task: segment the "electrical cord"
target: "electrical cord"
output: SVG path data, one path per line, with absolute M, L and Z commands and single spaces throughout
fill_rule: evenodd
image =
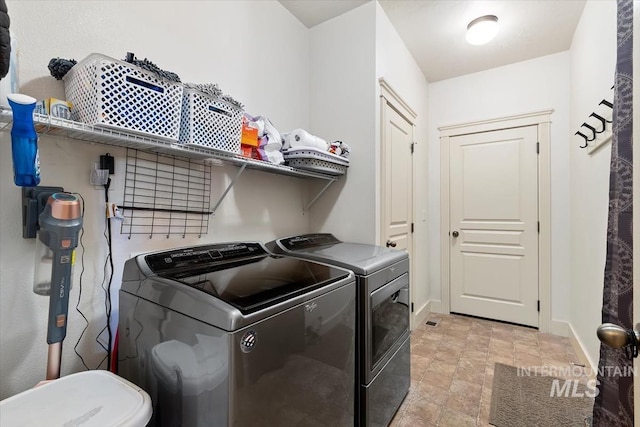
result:
M 80 231 L 79 242 L 82 249 L 82 253 L 80 261 L 81 267 L 81 271 L 79 277 L 79 290 L 77 302 L 75 308 L 84 320 L 85 325 L 74 347 L 74 351 L 81 361 L 86 370 L 91 370 L 78 350 L 80 342 L 89 326 L 89 322 L 85 314 L 81 311 L 79 307 L 82 295 L 83 276 L 85 271 L 84 257 L 86 249 L 83 242 L 84 232 L 85 201 L 82 195 L 78 193 L 72 193 L 80 198 L 82 201 L 81 217 L 83 218 L 83 226 Z
M 103 266 L 104 275 L 101 283 L 101 287 L 105 294 L 105 309 L 106 323 L 96 336 L 95 340 L 103 349 L 107 353 L 98 365 L 98 369 L 107 360 L 107 370 L 111 365 L 111 352 L 112 332 L 110 324 L 111 314 L 111 286 L 114 270 L 112 258 L 112 252 L 110 219 L 106 217 L 105 228 L 103 232 L 108 248 L 108 253 Z M 111 181 L 112 179 L 108 178 L 107 183 L 102 186 L 105 188 L 105 204 L 108 210 L 108 193 Z M 107 346 L 104 345 L 100 338 L 105 331 L 107 331 Z M 110 270 L 107 274 L 107 266 L 110 265 Z M 109 278 L 107 282 L 107 275 Z
M 103 349 L 107 353 L 94 369 L 99 369 L 106 360 L 107 362 L 107 367 L 111 367 L 111 352 L 112 332 L 110 324 L 111 314 L 111 287 L 114 271 L 114 266 L 112 256 L 112 246 L 111 241 L 112 237 L 110 220 L 107 217 L 105 229 L 103 233 L 108 245 L 108 253 L 103 268 L 105 272 L 101 286 L 105 293 L 105 303 L 106 325 L 98 334 L 95 340 Z M 86 369 L 91 370 L 83 357 L 78 350 L 79 345 L 88 328 L 90 322 L 79 306 L 82 298 L 83 282 L 83 278 L 85 270 L 84 257 L 86 250 L 83 239 L 84 235 L 84 226 L 80 230 L 79 243 L 82 249 L 81 261 L 81 270 L 79 278 L 79 293 L 75 308 L 84 320 L 85 325 L 74 347 L 74 351 Z M 81 216 L 84 220 L 85 208 L 85 199 L 78 193 L 71 193 L 80 197 L 82 204 Z M 98 339 L 106 329 L 108 336 L 108 342 L 106 346 Z M 110 185 L 110 178 L 104 186 L 105 190 L 105 200 L 108 204 L 108 192 Z M 108 282 L 106 288 L 107 273 L 106 275 L 107 264 L 109 264 L 110 269 Z
M 81 302 L 83 286 L 83 279 L 85 268 L 84 258 L 86 250 L 83 239 L 84 235 L 84 226 L 82 226 L 79 238 L 79 243 L 82 249 L 82 253 L 80 262 L 81 266 L 81 270 L 79 278 L 79 293 L 75 308 L 84 320 L 85 325 L 74 347 L 74 351 L 82 363 L 86 370 L 91 370 L 83 357 L 78 350 L 79 345 L 88 328 L 90 323 L 87 317 L 81 310 L 79 306 Z M 82 201 L 82 206 L 81 215 L 84 221 L 85 207 L 85 201 L 82 195 L 78 193 L 71 193 L 78 196 Z M 97 338 L 108 328 L 104 327 L 97 336 L 96 341 L 103 349 L 109 355 L 109 348 L 104 346 Z M 99 369 L 101 365 L 105 362 L 107 358 L 106 354 L 104 357 L 97 365 L 94 369 Z M 107 290 L 104 286 L 105 277 L 102 286 L 106 293 Z M 105 259 L 105 264 L 102 270 L 106 269 L 107 262 Z M 105 238 L 107 237 L 106 230 L 106 226 L 104 231 Z
M 109 279 L 107 284 L 105 306 L 106 304 L 106 320 L 107 322 L 106 327 L 108 336 L 107 353 L 106 360 L 107 358 L 107 369 L 111 369 L 111 350 L 113 334 L 110 323 L 112 306 L 111 301 L 111 288 L 114 272 L 114 266 L 112 254 L 113 254 L 112 245 L 112 234 L 110 218 L 106 217 L 107 224 L 108 236 L 107 240 L 108 244 L 108 254 L 107 258 L 110 266 L 110 272 Z M 109 199 L 108 198 L 108 191 L 112 180 L 108 177 L 107 182 L 104 186 L 105 190 L 105 200 L 108 208 Z
M 108 303 L 106 281 L 107 274 L 106 272 L 108 263 L 108 259 L 109 255 L 106 256 L 103 268 L 103 279 L 101 283 L 101 287 L 105 293 L 105 302 L 104 300 L 105 308 L 105 316 L 108 312 Z M 102 334 L 108 329 L 106 324 L 99 332 L 95 340 L 103 349 L 106 353 L 109 350 L 99 339 Z M 105 223 L 105 228 L 103 234 L 108 243 L 107 226 Z M 102 362 L 97 366 L 99 367 Z

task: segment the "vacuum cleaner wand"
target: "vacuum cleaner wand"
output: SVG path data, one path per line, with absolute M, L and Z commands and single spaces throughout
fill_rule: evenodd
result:
M 66 336 L 69 300 L 72 278 L 72 268 L 79 237 L 79 233 L 82 228 L 82 219 L 80 203 L 76 195 L 65 193 L 56 193 L 49 197 L 45 210 L 39 216 L 40 231 L 39 236 L 39 241 L 43 243 L 52 251 L 51 276 L 51 286 L 49 296 L 49 306 L 47 340 L 49 347 L 47 365 L 47 380 L 59 378 L 62 353 L 62 342 Z

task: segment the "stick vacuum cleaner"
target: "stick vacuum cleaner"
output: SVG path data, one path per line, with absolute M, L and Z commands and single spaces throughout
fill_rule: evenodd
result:
M 69 297 L 71 288 L 75 249 L 78 245 L 79 235 L 82 225 L 81 206 L 77 196 L 66 193 L 55 193 L 49 197 L 43 212 L 39 216 L 40 231 L 37 243 L 38 259 L 36 263 L 36 268 L 44 271 L 37 271 L 35 277 L 34 292 L 43 295 L 49 295 L 48 329 L 47 334 L 48 352 L 46 380 L 59 379 L 62 354 L 62 342 L 66 336 L 68 315 Z M 50 282 L 38 280 L 49 272 Z

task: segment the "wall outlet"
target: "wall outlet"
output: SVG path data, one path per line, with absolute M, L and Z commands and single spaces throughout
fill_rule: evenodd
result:
M 108 153 L 100 156 L 100 169 L 109 171 L 109 175 L 113 175 L 115 172 L 115 166 L 114 157 Z

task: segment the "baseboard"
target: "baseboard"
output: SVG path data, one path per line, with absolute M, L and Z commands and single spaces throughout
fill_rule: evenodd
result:
M 442 302 L 439 300 L 429 300 L 430 306 L 430 311 L 434 313 L 443 313 L 442 308 Z
M 550 328 L 549 332 L 554 335 L 565 337 L 569 337 L 570 331 L 569 333 L 570 328 L 569 323 L 565 321 L 551 320 L 550 324 Z
M 417 309 L 414 316 L 414 325 L 413 327 L 415 328 L 425 322 L 431 311 L 432 310 L 431 305 L 431 301 L 429 300 L 422 306 Z
M 552 320 L 550 326 L 550 332 L 555 335 L 566 337 L 568 337 L 580 363 L 584 365 L 589 376 L 595 379 L 593 374 L 597 371 L 597 365 L 589 358 L 581 341 L 578 337 L 575 331 L 569 322 Z
M 420 325 L 425 323 L 428 319 L 432 313 L 436 313 L 440 314 L 441 303 L 440 301 L 428 300 L 423 306 L 419 307 L 415 313 L 414 322 L 412 326 L 412 330 L 416 328 Z
M 590 377 L 594 377 L 598 367 L 596 362 L 590 359 L 581 341 L 578 337 L 576 333 L 571 324 L 567 323 L 569 331 L 569 338 L 573 348 L 577 356 L 581 363 L 585 365 L 586 370 L 591 373 Z

